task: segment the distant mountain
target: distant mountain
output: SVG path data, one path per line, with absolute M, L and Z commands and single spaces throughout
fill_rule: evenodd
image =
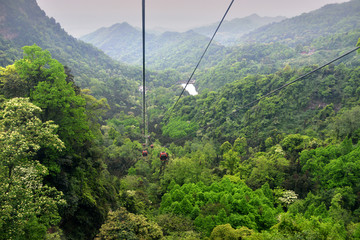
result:
M 149 66 L 157 70 L 172 68 L 183 72 L 192 71 L 206 47 L 209 41 L 209 38 L 190 30 L 184 33 L 170 32 L 166 32 L 150 40 L 149 40 L 147 49 L 148 53 L 147 62 Z M 218 43 L 213 43 L 209 49 L 202 62 L 200 68 L 208 67 L 216 65 L 226 54 L 226 48 Z
M 173 68 L 182 71 L 188 71 L 192 69 L 197 62 L 217 26 L 217 23 L 212 25 L 191 30 L 183 33 L 173 32 L 167 32 L 160 34 L 147 33 L 146 38 L 146 43 L 147 63 L 149 67 L 158 70 L 169 68 Z M 142 32 L 125 22 L 119 23 L 107 28 L 103 27 L 94 32 L 81 37 L 80 39 L 97 47 L 102 50 L 110 56 L 117 60 L 132 64 L 141 64 L 142 52 Z M 238 39 L 245 34 L 257 28 L 273 22 L 278 22 L 285 19 L 285 17 L 260 17 L 255 14 L 247 17 L 224 22 L 217 35 L 214 44 L 212 45 L 201 66 L 210 67 L 216 65 L 224 55 L 226 51 L 223 45 L 228 45 L 239 41 Z
M 353 0 L 351 1 L 339 4 L 330 4 L 309 13 L 305 13 L 299 16 L 264 26 L 248 34 L 241 39 L 242 42 L 256 42 L 260 43 L 281 42 L 287 44 L 307 44 L 317 38 L 331 35 L 339 33 L 345 33 L 360 28 L 360 0 Z
M 182 71 L 189 71 L 195 65 L 209 41 L 209 38 L 193 31 L 183 32 L 185 33 L 169 32 L 158 35 L 149 33 L 146 36 L 146 62 L 149 67 L 158 70 L 173 68 Z M 119 23 L 107 28 L 103 28 L 82 37 L 80 39 L 97 47 L 115 59 L 128 63 L 135 64 L 140 64 L 142 60 L 142 35 L 141 31 L 131 26 L 127 23 Z M 224 56 L 225 47 L 215 43 L 211 48 L 210 52 L 219 58 Z M 214 65 L 217 61 L 213 58 L 205 57 L 204 61 L 202 66 L 207 66 Z
M 92 33 L 86 35 L 80 38 L 82 40 L 95 46 L 103 51 L 115 59 L 125 62 L 129 63 L 133 63 L 137 61 L 141 56 L 142 50 L 142 32 L 139 30 L 129 25 L 127 22 L 115 24 L 110 27 L 106 28 L 104 27 L 99 29 Z M 153 38 L 152 34 L 147 36 L 147 38 Z
M 261 17 L 256 14 L 249 15 L 250 16 L 242 18 L 237 18 L 230 21 L 224 21 L 221 26 L 216 36 L 215 40 L 222 44 L 227 45 L 231 45 L 238 42 L 241 37 L 245 34 L 249 33 L 254 30 L 260 27 L 267 25 L 271 23 L 279 22 L 287 18 L 282 16 L 274 17 Z M 192 29 L 196 32 L 206 36 L 211 37 L 218 25 L 218 22 L 208 26 Z

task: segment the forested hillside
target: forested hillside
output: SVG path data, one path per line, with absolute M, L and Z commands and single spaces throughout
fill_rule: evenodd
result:
M 44 49 L 48 49 L 54 58 L 55 58 L 64 65 L 67 66 L 77 85 L 83 89 L 88 88 L 93 96 L 99 99 L 105 97 L 111 107 L 110 112 L 129 111 L 129 106 L 133 107 L 140 106 L 135 97 L 139 96 L 138 87 L 141 76 L 141 69 L 117 62 L 106 55 L 101 51 L 90 45 L 78 40 L 67 34 L 55 20 L 46 16 L 45 12 L 40 9 L 35 0 L 26 1 L 24 0 L 2 0 L 0 3 L 0 13 L 2 17 L 0 20 L 0 57 L 0 65 L 5 66 L 22 57 L 22 48 L 23 46 L 36 44 Z M 162 75 L 167 75 L 169 71 L 159 72 L 156 73 L 148 71 L 150 85 L 155 84 Z M 181 80 L 180 74 L 171 74 L 172 78 L 160 80 L 167 85 Z
M 265 75 L 250 75 L 242 79 L 226 85 L 218 91 L 208 91 L 198 96 L 183 98 L 179 107 L 174 110 L 179 117 L 172 115 L 166 124 L 175 128 L 170 130 L 170 137 L 181 137 L 176 135 L 177 129 L 181 130 L 181 125 L 171 123 L 176 121 L 181 122 L 189 121 L 198 123 L 198 128 L 193 129 L 196 134 L 220 140 L 235 139 L 239 136 L 251 136 L 248 143 L 254 148 L 265 149 L 265 140 L 274 134 L 283 133 L 287 134 L 298 133 L 304 134 L 319 138 L 326 137 L 324 133 L 331 134 L 323 129 L 330 123 L 325 123 L 328 117 L 332 116 L 341 109 L 350 109 L 358 103 L 359 99 L 357 92 L 360 86 L 358 77 L 360 68 L 349 68 L 344 64 L 337 66 L 330 66 L 306 79 L 283 90 L 277 95 L 268 97 L 251 108 L 242 109 L 242 107 L 277 88 L 316 68 L 314 67 L 306 67 L 299 70 L 293 69 L 289 66 L 273 74 Z M 214 124 L 209 130 L 205 126 Z
M 238 47 L 233 47 L 230 52 L 218 65 L 198 72 L 195 77 L 197 86 L 200 92 L 205 89 L 212 90 L 217 90 L 226 84 L 245 77 L 249 74 L 271 74 L 288 66 L 299 69 L 305 66 L 316 65 L 322 65 L 329 61 L 354 48 L 358 38 L 360 37 L 360 32 L 358 28 L 354 29 L 346 33 L 335 34 L 329 37 L 321 37 L 306 45 L 298 45 L 295 47 L 291 47 L 283 43 L 275 42 L 266 44 L 260 43 L 243 44 Z M 360 62 L 358 58 L 352 55 L 347 58 L 335 63 L 335 65 L 345 61 L 348 65 L 359 66 Z
M 227 50 L 228 53 L 218 65 L 203 70 L 196 75 L 197 82 L 196 84 L 200 91 L 205 89 L 214 90 L 218 89 L 226 84 L 247 76 L 249 74 L 270 74 L 289 65 L 294 68 L 299 68 L 315 64 L 320 65 L 328 61 L 353 48 L 360 36 L 360 15 L 358 14 L 360 7 L 360 1 L 353 0 L 345 3 L 328 5 L 318 10 L 295 17 L 284 20 L 278 23 L 274 23 L 261 27 L 239 39 L 240 45 Z M 348 64 L 355 66 L 359 66 L 359 60 L 356 58 L 346 60 Z
M 173 105 L 180 93 L 179 81 L 186 76 L 173 69 L 147 72 L 147 106 L 148 142 L 144 144 L 139 85 L 141 69 L 114 61 L 100 51 L 71 37 L 53 20 L 48 18 L 33 0 L 0 0 L 0 226 L 0 239 L 51 239 L 55 240 L 156 239 L 178 240 L 211 239 L 283 240 L 298 239 L 360 239 L 360 233 L 360 173 L 360 51 L 349 56 L 259 101 L 254 101 L 316 68 L 320 61 L 328 60 L 355 46 L 360 46 L 359 29 L 340 27 L 330 36 L 320 34 L 311 41 L 294 46 L 281 42 L 245 44 L 230 48 L 220 47 L 217 53 L 209 53 L 209 60 L 226 52 L 221 62 L 198 73 L 196 82 L 201 88 L 201 94 L 194 96 L 185 95 L 173 109 Z M 192 39 L 193 32 L 183 34 L 167 33 L 169 38 Z M 186 51 L 178 55 L 180 67 L 188 68 Z M 333 5 L 341 8 L 358 2 L 352 1 L 343 5 Z M 130 28 L 126 24 L 113 27 Z

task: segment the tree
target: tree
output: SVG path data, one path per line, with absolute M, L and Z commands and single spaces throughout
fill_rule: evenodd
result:
M 229 151 L 224 153 L 223 156 L 223 161 L 221 161 L 221 165 L 226 168 L 228 169 L 230 174 L 234 174 L 233 173 L 237 166 L 240 162 L 241 158 L 239 157 L 237 152 L 236 152 L 231 149 Z
M 0 92 L 7 97 L 30 97 L 30 100 L 42 109 L 41 116 L 42 121 L 52 120 L 59 126 L 58 131 L 61 140 L 65 143 L 67 150 L 83 146 L 85 142 L 92 139 L 92 135 L 89 129 L 87 118 L 85 114 L 85 108 L 86 104 L 85 99 L 81 96 L 76 94 L 76 87 L 71 79 L 71 75 L 67 78 L 63 65 L 56 60 L 51 58 L 49 51 L 43 50 L 35 44 L 32 46 L 27 46 L 23 47 L 24 53 L 23 59 L 17 60 L 13 65 L 0 69 Z
M 246 182 L 250 187 L 257 188 L 266 183 L 268 183 L 273 188 L 281 185 L 286 177 L 285 172 L 289 166 L 289 161 L 285 158 L 280 146 L 277 145 L 271 148 L 271 152 L 267 153 L 258 153 L 255 157 L 251 158 L 246 161 L 250 166 L 251 172 L 246 181 Z
M 26 89 L 24 81 L 22 80 L 16 70 L 15 65 L 10 65 L 5 68 L 0 67 L 0 94 L 4 95 L 7 98 L 21 97 L 25 97 L 28 96 L 28 92 Z
M 245 154 L 246 152 L 247 142 L 245 137 L 240 137 L 242 138 L 237 138 L 234 143 L 233 150 L 237 152 L 241 156 Z
M 222 154 L 223 154 L 229 151 L 232 147 L 232 145 L 227 141 L 223 143 L 220 148 Z
M 236 230 L 232 228 L 230 224 L 225 224 L 223 225 L 219 225 L 214 228 L 211 233 L 210 239 L 215 240 L 221 239 L 224 240 L 234 240 L 241 239 L 241 237 L 240 233 Z
M 238 229 L 236 229 L 232 228 L 230 224 L 226 224 L 222 225 L 219 225 L 215 227 L 211 233 L 210 239 L 213 240 L 233 240 L 242 239 L 250 236 L 255 233 L 254 232 L 253 230 L 249 229 L 246 227 L 242 227 Z
M 163 234 L 160 227 L 155 223 L 149 221 L 142 215 L 138 215 L 131 213 L 127 212 L 123 207 L 115 211 L 110 211 L 106 221 L 102 226 L 96 240 L 112 240 L 122 239 L 135 240 L 139 239 L 148 240 L 155 240 L 163 238 Z
M 107 172 L 102 158 L 103 154 L 95 144 L 93 136 L 89 126 L 89 119 L 86 115 L 86 102 L 73 85 L 71 76 L 66 76 L 64 68 L 57 60 L 53 59 L 48 51 L 44 51 L 39 47 L 35 45 L 24 47 L 24 58 L 15 62 L 13 75 L 14 79 L 18 79 L 24 89 L 24 96 L 30 97 L 30 101 L 42 109 L 38 114 L 42 122 L 52 121 L 59 126 L 56 131 L 66 148 L 60 153 L 55 147 L 41 147 L 34 156 L 39 162 L 48 168 L 50 174 L 46 178 L 47 183 L 62 191 L 66 200 L 69 204 L 62 211 L 61 227 L 69 238 L 82 238 L 86 235 L 95 236 L 107 213 L 111 204 L 115 204 L 116 187 L 111 186 L 111 178 L 106 178 Z M 7 75 L 1 74 L 1 84 Z M 73 228 L 75 224 L 79 228 Z M 31 148 L 29 152 L 34 153 Z M 92 127 L 96 128 L 96 123 Z
M 173 118 L 175 119 L 171 119 L 167 125 L 162 128 L 163 134 L 172 138 L 181 138 L 193 133 L 196 132 L 199 127 L 197 123 L 188 121 L 185 121 L 179 118 Z
M 31 94 L 31 98 L 35 104 L 44 109 L 42 116 L 42 120 L 52 120 L 59 125 L 59 130 L 58 134 L 66 146 L 68 151 L 75 149 L 79 150 L 86 142 L 92 140 L 92 133 L 90 132 L 89 125 L 85 112 L 85 107 L 86 103 L 83 97 L 75 94 L 75 92 L 70 83 L 66 83 L 65 78 L 62 77 L 57 79 L 52 83 L 51 78 L 46 81 L 39 82 Z
M 291 204 L 297 200 L 297 195 L 294 191 L 290 190 L 284 190 L 281 197 L 279 197 L 279 201 L 287 207 Z
M 44 123 L 37 117 L 41 112 L 40 108 L 29 102 L 29 99 L 19 98 L 13 98 L 4 104 L 4 108 L 1 113 L 0 124 L 0 148 L 3 149 L 0 153 L 1 164 L 7 169 L 9 178 L 12 179 L 12 172 L 15 167 L 24 163 L 28 163 L 31 158 L 35 156 L 37 151 L 45 147 L 53 149 L 56 151 L 60 151 L 64 148 L 64 144 L 55 133 L 57 127 L 51 120 Z
M 8 178 L 2 168 L 0 174 L 0 239 L 43 239 L 46 234 L 46 230 L 58 224 L 61 219 L 58 210 L 58 206 L 64 206 L 63 194 L 52 187 L 47 186 L 42 183 L 43 179 L 48 173 L 47 168 L 35 161 L 13 168 L 12 179 Z
M 360 129 L 360 124 L 358 120 L 360 117 L 360 106 L 356 106 L 350 110 L 345 112 L 339 116 L 335 118 L 335 122 L 332 125 L 332 129 L 336 137 L 340 139 L 344 139 L 346 137 L 353 138 L 351 137 L 356 137 L 358 138 L 360 136 L 356 136 L 357 130 Z
M 43 50 L 35 44 L 32 46 L 27 46 L 23 47 L 24 54 L 24 58 L 15 62 L 15 67 L 17 72 L 24 83 L 26 91 L 26 97 L 30 96 L 31 92 L 38 83 L 44 81 L 49 81 L 56 82 L 60 80 L 65 80 L 66 76 L 63 66 L 56 60 L 51 58 L 51 55 L 49 51 Z
M 53 188 L 42 184 L 43 179 L 48 173 L 48 169 L 33 158 L 41 148 L 52 148 L 58 151 L 64 148 L 64 145 L 54 132 L 58 127 L 51 122 L 42 123 L 36 115 L 40 114 L 41 109 L 23 98 L 14 98 L 5 102 L 0 119 L 0 155 L 0 239 L 40 239 L 44 238 L 47 229 L 58 224 L 60 220 L 57 206 L 66 204 L 62 198 L 62 193 Z
M 109 171 L 113 174 L 117 176 L 121 176 L 122 175 L 134 164 L 135 164 L 135 160 L 141 155 L 141 145 L 140 143 L 136 141 L 132 142 L 129 138 L 126 138 L 121 146 L 118 146 L 114 144 L 110 145 L 109 147 L 105 149 L 106 151 L 106 158 L 107 156 L 106 162 L 109 168 Z
M 86 101 L 86 116 L 87 116 L 90 128 L 95 135 L 96 133 L 97 139 L 101 138 L 100 125 L 100 124 L 103 120 L 102 118 L 105 114 L 110 108 L 110 106 L 109 106 L 106 98 L 103 98 L 99 100 L 92 96 L 90 90 L 82 90 L 82 95 Z

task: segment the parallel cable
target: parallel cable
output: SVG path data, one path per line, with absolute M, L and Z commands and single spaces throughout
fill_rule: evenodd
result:
M 273 94 L 274 93 L 279 91 L 301 80 L 314 73 L 331 64 L 336 61 L 337 61 L 346 56 L 359 49 L 360 47 L 356 47 L 350 51 L 336 58 L 317 68 L 312 71 L 311 71 L 284 85 L 278 88 L 273 90 L 261 97 L 243 106 L 238 109 L 236 109 L 231 113 L 225 116 L 226 117 L 230 115 L 236 111 L 247 107 L 252 105 Z
M 175 109 L 181 97 L 186 89 L 186 88 L 191 80 L 196 71 L 205 55 L 213 40 L 223 22 L 231 7 L 234 1 L 235 0 L 232 0 L 229 6 L 221 20 L 213 35 L 208 44 L 202 55 L 199 60 L 190 77 L 186 84 L 177 100 L 172 109 Z
M 245 105 L 239 107 L 235 109 L 223 117 L 214 122 L 210 123 L 203 127 L 198 130 L 202 130 L 209 127 L 219 122 L 233 114 L 239 110 L 247 108 L 267 97 L 301 80 L 329 65 L 354 52 L 360 49 L 360 46 L 359 46 L 336 58 L 313 70 L 305 74 L 290 82 L 285 84 L 280 87 L 273 90 L 261 97 Z M 184 137 L 174 141 L 171 143 L 175 143 L 184 140 L 188 137 L 195 133 L 190 133 L 192 134 L 189 134 Z
M 143 126 L 145 142 L 146 142 L 146 74 L 145 69 L 146 71 L 145 60 L 145 19 L 145 0 L 142 0 L 142 41 L 143 53 L 142 51 L 143 57 L 143 80 L 143 121 Z

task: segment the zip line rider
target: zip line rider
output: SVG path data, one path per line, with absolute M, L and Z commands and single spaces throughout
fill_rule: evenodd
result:
M 142 152 L 142 156 L 145 157 L 149 154 L 148 153 L 147 150 L 143 150 Z
M 160 171 L 160 175 L 165 168 L 165 165 L 169 164 L 168 163 L 169 158 L 167 153 L 165 151 L 161 151 L 159 155 L 161 163 Z

